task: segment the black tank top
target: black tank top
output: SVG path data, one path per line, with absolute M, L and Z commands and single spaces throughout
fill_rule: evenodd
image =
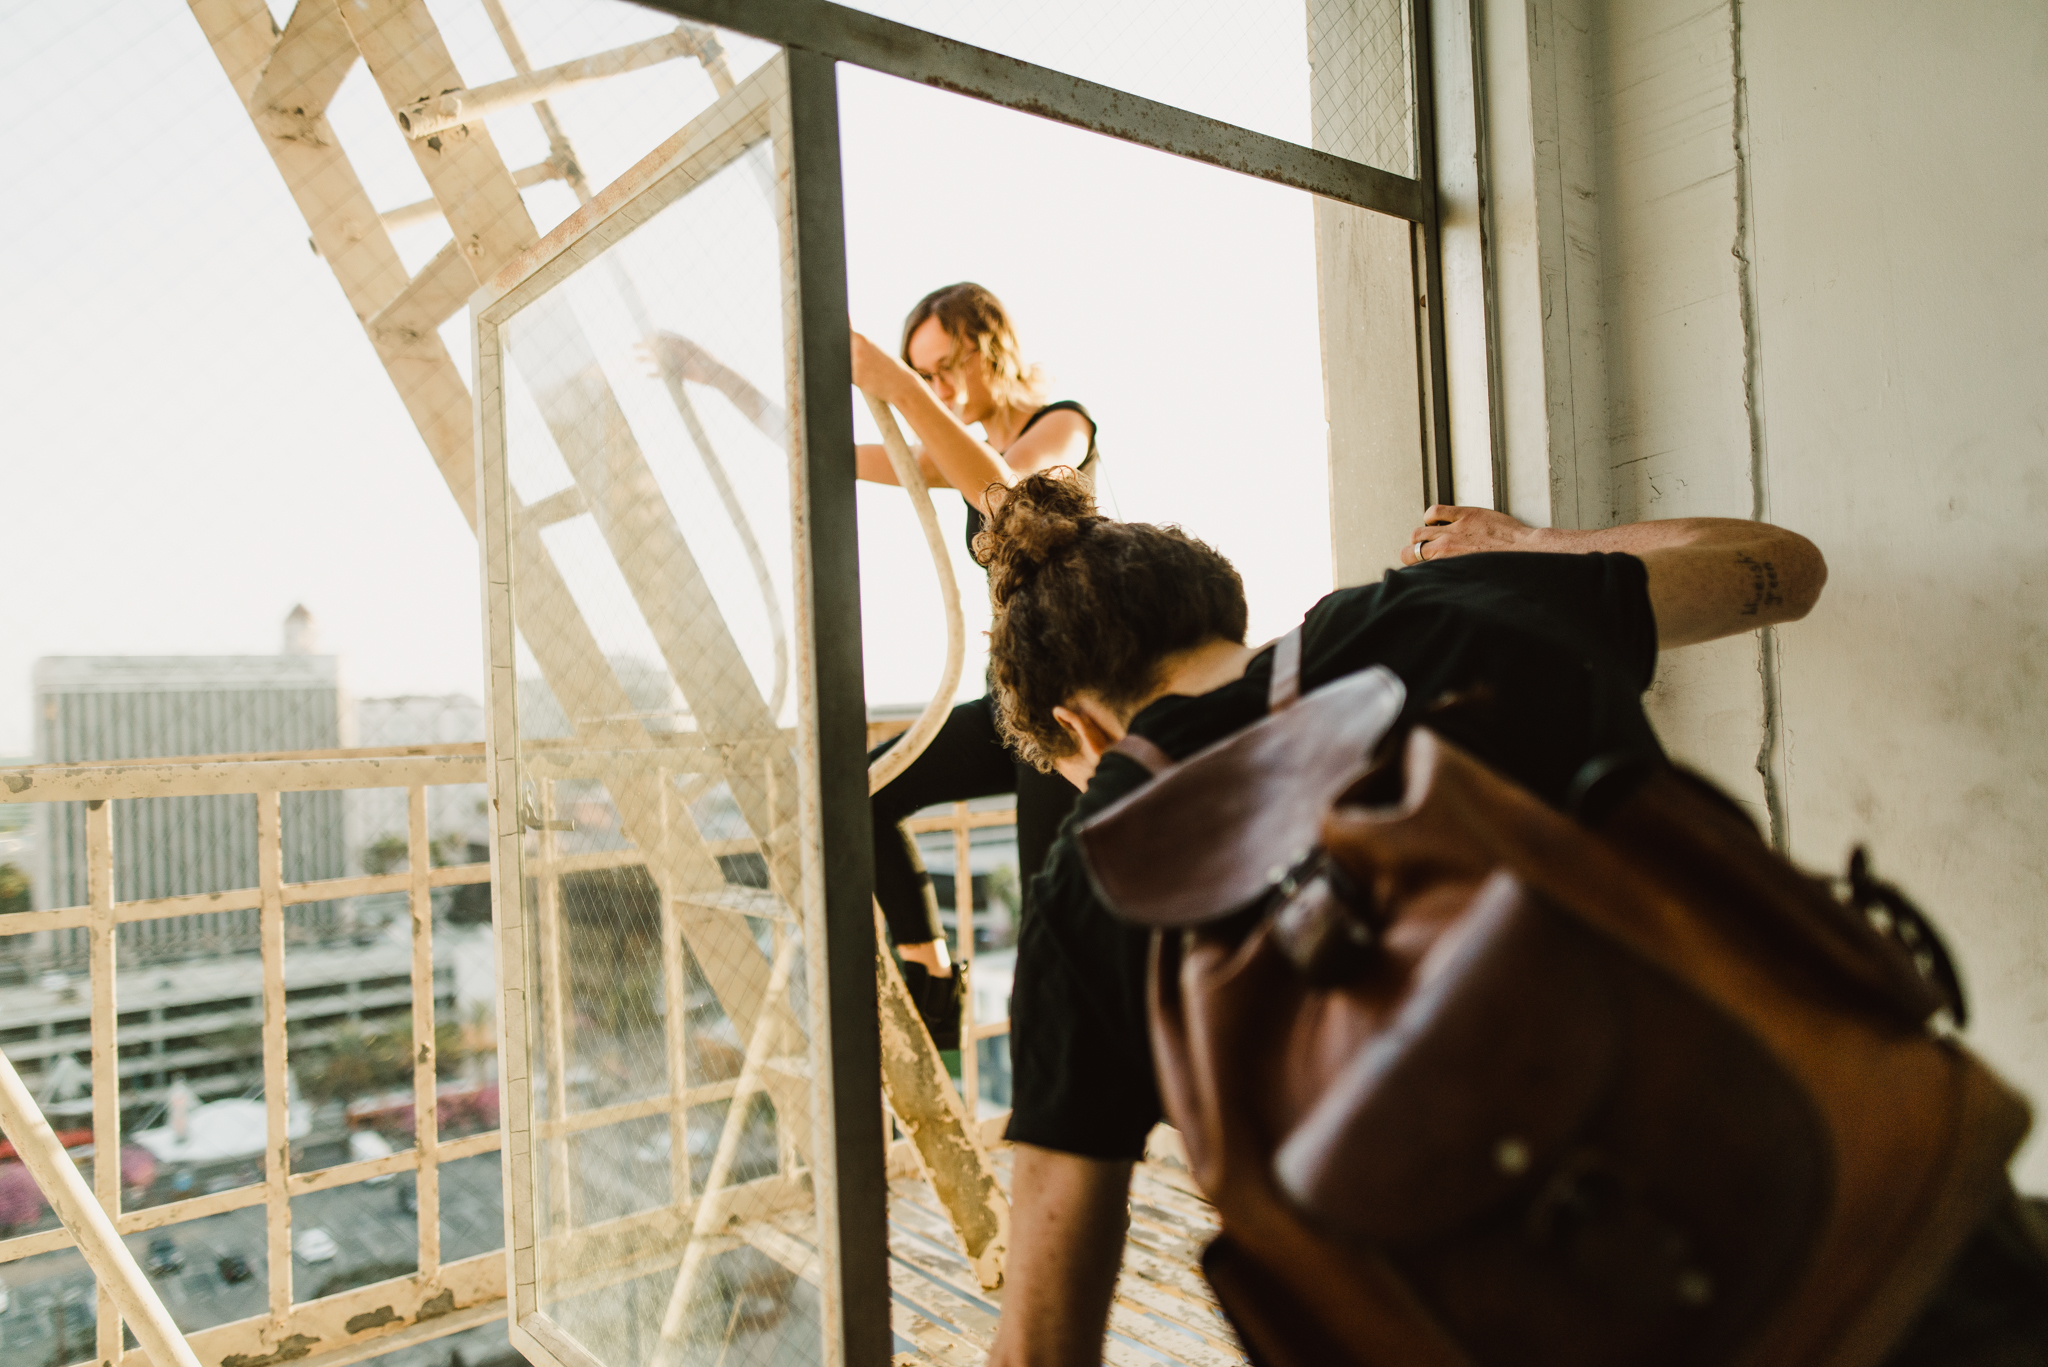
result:
M 1019 430 L 1016 439 L 1021 439 L 1037 422 L 1048 414 L 1060 411 L 1072 411 L 1079 414 L 1089 426 L 1089 443 L 1083 460 L 1077 468 L 1077 473 L 1089 479 L 1092 488 L 1094 469 L 1100 457 L 1096 442 L 1097 425 L 1083 405 L 1072 400 L 1062 400 L 1047 404 L 1036 410 Z M 966 540 L 971 559 L 974 554 L 974 540 L 984 526 L 984 517 L 971 501 L 967 501 Z

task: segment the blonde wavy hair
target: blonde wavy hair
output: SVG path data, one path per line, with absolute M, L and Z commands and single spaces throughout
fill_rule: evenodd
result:
M 903 329 L 901 355 L 906 365 L 911 364 L 908 347 L 913 334 L 927 319 L 935 319 L 954 344 L 942 367 L 950 370 L 963 364 L 970 355 L 978 355 L 986 368 L 990 393 L 997 403 L 1015 409 L 1035 406 L 1042 401 L 1046 379 L 1041 367 L 1024 362 L 1015 330 L 1001 301 L 988 289 L 972 282 L 961 282 L 934 290 L 918 302 L 906 318 Z

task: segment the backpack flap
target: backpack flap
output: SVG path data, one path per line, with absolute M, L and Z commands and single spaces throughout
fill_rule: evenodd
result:
M 1483 884 L 1455 930 L 1439 939 L 1415 970 L 1417 985 L 1382 1031 L 1346 1065 L 1276 1153 L 1275 1175 L 1304 1218 L 1340 1237 L 1386 1248 L 1414 1244 L 1451 1231 L 1554 1170 L 1611 1084 L 1621 1048 L 1623 1013 L 1587 933 L 1502 871 Z
M 1141 926 L 1183 928 L 1210 922 L 1250 904 L 1313 850 L 1331 803 L 1366 773 L 1372 752 L 1400 714 L 1406 691 L 1391 670 L 1378 666 L 1340 679 L 1181 762 L 1080 825 L 1075 834 L 1097 895 L 1113 912 Z

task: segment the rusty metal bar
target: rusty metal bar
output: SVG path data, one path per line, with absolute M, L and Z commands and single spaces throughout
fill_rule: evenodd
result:
M 90 801 L 105 797 L 126 798 L 239 794 L 261 789 L 279 792 L 481 783 L 485 777 L 482 755 L 403 755 L 363 758 L 349 756 L 307 759 L 295 756 L 250 760 L 204 760 L 87 765 L 46 765 L 0 770 L 0 803 Z
M 125 1318 L 157 1367 L 198 1367 L 200 1362 L 120 1238 L 109 1212 L 94 1198 L 5 1054 L 0 1052 L 0 1126 L 93 1271 L 102 1301 L 114 1308 L 101 1314 L 101 1339 L 97 1355 L 103 1363 L 117 1363 L 122 1355 L 121 1321 Z M 95 1173 L 111 1166 L 118 1175 L 118 1149 L 110 1165 L 105 1154 L 96 1150 Z M 111 1312 L 114 1334 L 110 1345 L 105 1339 L 106 1320 Z
M 442 213 L 438 201 L 430 198 L 393 208 L 381 213 L 380 217 L 387 230 L 395 230 L 432 219 L 441 219 Z M 570 175 L 552 159 L 520 168 L 513 172 L 514 184 L 523 189 L 556 180 L 570 180 Z
M 886 1362 L 890 1351 L 885 1155 L 878 1119 L 881 1069 L 876 973 L 878 945 L 871 926 L 872 856 L 867 777 L 847 292 L 836 78 L 832 62 L 809 50 L 788 50 L 789 208 L 795 247 L 797 368 L 795 490 L 802 541 L 796 557 L 800 616 L 810 630 L 797 644 L 812 693 L 811 727 L 804 739 L 816 761 L 815 785 L 805 795 L 816 815 L 821 892 L 807 908 L 812 980 L 825 1017 L 818 1042 L 829 1062 L 819 1090 L 821 1135 L 830 1135 L 831 1161 L 818 1154 L 821 1241 L 837 1260 L 820 1292 L 828 1361 L 858 1367 Z
M 978 1117 L 979 1105 L 978 1041 L 975 1035 L 975 1007 L 973 987 L 974 924 L 972 878 L 970 863 L 971 829 L 967 820 L 970 814 L 966 802 L 958 802 L 952 807 L 955 865 L 956 947 L 956 972 L 963 976 L 962 1000 L 961 1092 L 969 1122 Z
M 113 916 L 118 925 L 191 915 L 258 909 L 262 903 L 260 889 L 246 888 L 207 893 L 181 895 L 114 903 Z M 286 906 L 380 893 L 403 892 L 410 888 L 410 874 L 397 874 L 342 878 L 283 884 L 282 898 Z M 90 925 L 91 907 L 82 906 L 0 916 L 0 937 Z M 489 883 L 488 864 L 472 864 L 434 868 L 427 873 L 429 886 L 435 888 Z M 710 842 L 714 853 L 732 853 L 755 848 L 752 841 Z M 635 859 L 614 862 L 640 862 Z
M 1415 232 L 1415 268 L 1420 306 L 1417 312 L 1418 342 L 1425 439 L 1425 464 L 1429 503 L 1456 503 L 1451 446 L 1447 353 L 1433 89 L 1434 71 L 1428 0 L 1409 0 L 1411 76 L 1416 112 L 1415 160 L 1422 205 Z
M 666 1068 L 670 1095 L 679 1102 L 668 1109 L 670 1204 L 687 1206 L 691 1196 L 690 1169 L 687 1136 L 688 1105 L 679 1103 L 687 1091 L 687 995 L 683 935 L 675 897 L 660 897 L 659 924 L 663 997 L 667 1008 L 663 1016 Z M 667 771 L 656 769 L 656 785 L 659 792 L 659 832 L 665 845 L 678 819 L 690 820 L 687 809 L 682 810 Z M 742 1107 L 744 1101 L 736 1094 L 731 1107 Z M 663 861 L 671 857 L 663 850 Z
M 268 1289 L 270 1319 L 281 1329 L 289 1317 L 292 1301 L 292 1269 L 287 1041 L 284 977 L 285 934 L 281 863 L 281 797 L 275 789 L 256 793 L 259 885 L 263 895 L 259 915 L 259 934 L 264 971 L 262 1040 L 266 1135 L 264 1158 Z
M 418 1276 L 429 1281 L 438 1277 L 440 1266 L 440 1239 L 437 1070 L 434 971 L 432 952 L 433 917 L 429 876 L 432 865 L 426 787 L 414 786 L 408 792 L 408 872 L 410 883 L 414 1128 L 417 1168 L 415 1201 L 418 1245 Z
M 716 37 L 698 26 L 685 24 L 664 35 L 472 89 L 458 89 L 422 99 L 393 110 L 401 130 L 412 139 L 420 139 L 505 110 L 530 106 L 571 88 L 685 57 L 697 56 L 707 43 L 716 48 Z
M 116 941 L 112 802 L 104 798 L 87 804 L 86 831 L 91 1001 L 90 1014 L 95 1196 L 109 1225 L 120 1216 L 120 1130 L 117 1016 L 115 999 Z M 97 1294 L 97 1350 L 102 1360 L 118 1359 L 123 1348 L 121 1317 L 112 1279 L 101 1278 Z
M 968 830 L 1015 825 L 1015 808 L 1004 808 L 945 815 L 912 817 L 902 823 L 904 829 L 913 834 L 935 832 L 949 832 L 964 826 Z
M 574 1219 L 573 1182 L 569 1176 L 568 1103 L 566 1091 L 567 1051 L 564 956 L 564 920 L 561 910 L 561 860 L 555 823 L 555 782 L 546 779 L 540 783 L 542 823 L 537 835 L 538 851 L 532 872 L 536 888 L 536 913 L 541 979 L 541 1049 L 547 1084 L 547 1117 L 540 1129 L 549 1142 L 547 1175 L 552 1232 L 561 1233 L 572 1228 Z
M 1424 218 L 1423 186 L 1419 181 L 937 35 L 820 0 L 640 0 L 650 8 L 741 32 L 830 60 L 839 60 L 1291 187 L 1414 222 Z

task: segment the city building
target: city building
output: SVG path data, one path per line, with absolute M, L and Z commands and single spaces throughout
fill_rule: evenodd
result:
M 309 653 L 315 639 L 311 617 L 301 606 L 285 622 L 285 653 L 268 656 L 173 656 L 43 657 L 33 667 L 36 763 L 64 763 L 332 749 L 355 742 L 334 656 Z M 245 795 L 151 799 L 118 804 L 114 830 L 115 897 L 128 900 L 252 887 L 257 881 L 254 798 Z M 121 927 L 121 951 L 132 962 L 161 962 L 255 947 L 256 913 L 241 910 L 141 922 Z M 282 800 L 284 878 L 293 882 L 343 876 L 347 862 L 341 793 L 287 793 Z M 40 808 L 33 896 L 38 909 L 80 905 L 87 901 L 85 812 L 79 803 Z M 29 936 L 16 973 L 84 969 L 87 947 L 82 929 Z M 290 913 L 293 938 L 301 942 L 331 937 L 344 929 L 338 903 L 295 906 Z
M 482 702 L 462 694 L 364 698 L 354 704 L 356 744 L 368 748 L 477 743 L 484 741 L 485 719 Z M 404 867 L 409 817 L 408 792 L 400 788 L 350 790 L 342 795 L 348 870 L 351 874 L 390 872 Z M 428 827 L 436 864 L 487 862 L 488 823 L 485 787 L 480 784 L 430 787 L 427 791 Z M 405 912 L 405 894 L 387 893 L 356 898 L 347 918 L 358 927 L 373 927 Z M 488 887 L 436 889 L 434 900 L 437 915 L 457 904 L 488 919 Z

